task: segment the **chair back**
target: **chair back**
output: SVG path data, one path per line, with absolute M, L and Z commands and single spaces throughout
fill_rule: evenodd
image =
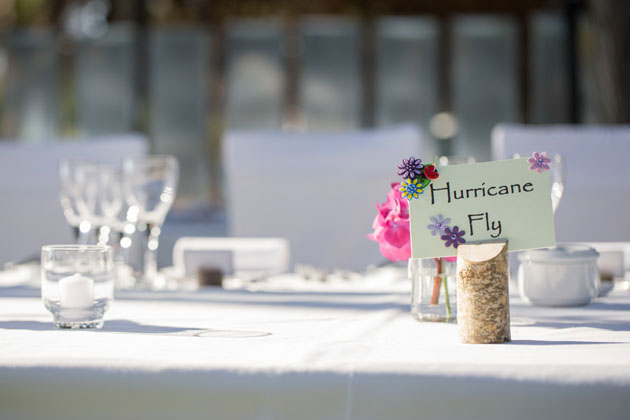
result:
M 365 269 L 368 265 L 383 262 L 377 244 L 367 239 L 376 213 L 376 203 L 384 202 L 391 182 L 398 180 L 397 166 L 403 158 L 411 155 L 418 156 L 421 149 L 421 138 L 418 128 L 411 126 L 401 126 L 389 129 L 342 133 L 232 132 L 227 133 L 224 142 L 224 165 L 228 206 L 228 222 L 230 235 L 249 237 L 283 237 L 289 239 L 293 264 L 309 264 L 318 268 Z
M 570 125 L 541 126 L 514 124 L 500 124 L 494 128 L 492 135 L 492 153 L 494 159 L 510 159 L 516 153 L 529 157 L 535 151 L 546 151 L 549 155 L 558 154 L 563 155 L 565 170 L 565 189 L 555 216 L 556 237 L 559 242 L 627 241 L 630 237 L 630 225 L 628 218 L 630 203 L 630 125 L 608 126 Z

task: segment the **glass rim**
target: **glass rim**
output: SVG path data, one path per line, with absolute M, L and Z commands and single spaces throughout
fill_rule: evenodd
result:
M 112 250 L 112 247 L 108 245 L 90 245 L 68 244 L 55 244 L 51 245 L 46 245 L 42 246 L 42 252 L 57 251 L 88 251 L 95 252 L 93 251 L 107 252 Z

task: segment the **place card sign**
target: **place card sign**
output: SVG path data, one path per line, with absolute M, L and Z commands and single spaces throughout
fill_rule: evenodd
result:
M 527 158 L 473 164 L 438 167 L 439 176 L 428 183 L 416 197 L 409 200 L 411 243 L 412 257 L 419 258 L 457 256 L 457 247 L 463 243 L 502 239 L 508 239 L 509 251 L 555 246 L 555 235 L 550 188 L 549 171 L 533 170 Z

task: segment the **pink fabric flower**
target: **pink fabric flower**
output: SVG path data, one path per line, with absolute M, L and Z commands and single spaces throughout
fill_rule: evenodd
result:
M 551 163 L 551 159 L 547 157 L 547 152 L 540 152 L 542 153 L 535 152 L 532 157 L 527 160 L 530 165 L 529 169 L 537 171 L 538 173 L 542 173 L 543 170 L 549 170 L 550 168 L 549 163 Z
M 409 226 L 409 202 L 401 196 L 399 183 L 392 183 L 386 202 L 377 207 L 378 211 L 372 225 L 374 232 L 368 235 L 368 238 L 378 243 L 381 254 L 385 257 L 393 261 L 408 260 L 411 255 L 411 250 Z

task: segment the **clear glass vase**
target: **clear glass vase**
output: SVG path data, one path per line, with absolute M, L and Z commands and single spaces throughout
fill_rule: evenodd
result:
M 408 263 L 408 271 L 412 286 L 411 313 L 418 321 L 451 322 L 456 322 L 457 316 L 457 296 L 456 261 L 448 261 L 444 258 L 430 259 L 417 259 L 411 258 Z

